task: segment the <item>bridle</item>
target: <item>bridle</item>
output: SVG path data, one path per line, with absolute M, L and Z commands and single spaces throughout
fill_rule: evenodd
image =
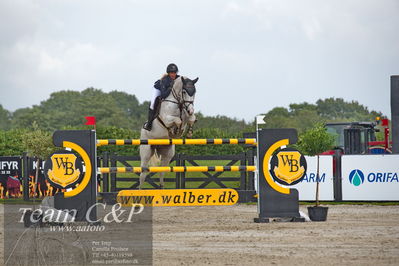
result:
M 187 112 L 188 114 L 188 107 L 189 109 L 190 105 L 194 105 L 194 101 L 188 101 L 184 99 L 184 91 L 190 95 L 190 96 L 193 96 L 195 92 L 195 87 L 193 87 L 194 89 L 191 95 L 190 94 L 185 86 L 187 85 L 182 81 L 183 84 L 180 95 L 179 96 L 175 89 L 175 88 L 172 83 L 172 87 L 171 91 L 172 95 L 176 101 L 164 99 L 163 101 L 170 102 L 178 105 L 178 106 L 180 113 L 180 119 L 182 116 L 182 112 L 183 110 Z
M 161 105 L 163 101 L 164 102 L 170 102 L 178 105 L 180 119 L 183 120 L 182 118 L 183 112 L 184 110 L 188 115 L 188 109 L 190 105 L 194 105 L 194 101 L 189 101 L 184 99 L 184 92 L 192 96 L 195 94 L 195 88 L 194 86 L 189 88 L 187 88 L 185 82 L 184 83 L 182 79 L 182 83 L 183 83 L 180 95 L 176 92 L 174 85 L 174 83 L 172 83 L 172 87 L 171 91 L 172 95 L 175 100 L 176 101 L 172 100 L 165 99 L 161 100 Z M 160 122 L 162 126 L 163 126 L 167 129 L 170 130 L 171 127 L 167 127 L 158 114 L 157 118 Z

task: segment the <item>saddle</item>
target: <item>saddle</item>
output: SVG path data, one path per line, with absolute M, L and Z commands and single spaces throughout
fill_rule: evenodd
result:
M 166 129 L 167 127 L 159 116 L 160 111 L 161 107 L 162 99 L 159 95 L 155 100 L 154 109 L 154 120 L 157 119 Z

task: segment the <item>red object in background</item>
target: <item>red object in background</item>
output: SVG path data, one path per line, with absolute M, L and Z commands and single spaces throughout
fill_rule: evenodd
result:
M 96 125 L 96 118 L 93 116 L 87 116 L 84 118 L 88 121 L 84 124 L 87 125 Z
M 368 145 L 371 146 L 376 146 L 383 145 L 386 151 L 388 148 L 389 150 L 390 144 L 392 144 L 392 141 L 389 141 L 390 130 L 389 129 L 389 120 L 387 119 L 382 119 L 381 122 L 381 126 L 385 127 L 384 128 L 384 141 L 372 141 L 368 142 Z
M 387 119 L 382 119 L 382 122 L 381 126 L 388 126 L 389 122 L 389 120 Z
M 335 154 L 335 150 L 329 150 L 327 151 L 326 151 L 318 155 L 334 155 Z
M 18 178 L 18 177 L 9 176 L 7 180 L 7 184 L 6 184 L 10 199 L 12 197 L 17 197 L 19 196 L 21 191 L 20 192 L 21 183 Z

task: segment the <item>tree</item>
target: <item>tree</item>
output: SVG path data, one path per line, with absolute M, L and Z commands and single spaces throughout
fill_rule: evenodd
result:
M 0 130 L 0 156 L 18 156 L 22 154 L 25 150 L 23 143 L 24 136 L 27 131 L 26 129 L 14 129 L 10 130 Z
M 294 122 L 290 113 L 286 108 L 282 107 L 275 107 L 267 113 L 266 112 L 264 120 L 267 128 L 288 128 L 295 127 Z
M 8 130 L 10 128 L 11 116 L 9 111 L 3 108 L 3 107 L 0 103 L 0 130 Z
M 374 120 L 378 116 L 383 115 L 379 112 L 373 111 L 370 112 L 367 107 L 360 104 L 356 101 L 346 102 L 341 98 L 326 98 L 328 99 L 321 100 L 321 99 L 316 102 L 317 106 L 317 110 L 319 115 L 327 120 L 334 121 L 338 120 L 345 121 L 365 121 Z
M 334 137 L 329 134 L 323 124 L 319 123 L 312 128 L 308 130 L 299 136 L 299 140 L 297 144 L 298 149 L 305 155 L 313 156 L 317 156 L 317 160 L 316 189 L 316 206 L 319 206 L 319 154 L 324 152 L 333 148 L 334 142 Z
M 271 110 L 265 115 L 266 127 L 269 128 L 296 128 L 300 134 L 301 133 L 313 127 L 316 123 L 339 122 L 370 121 L 374 121 L 377 116 L 382 116 L 381 112 L 370 111 L 364 106 L 355 101 L 347 102 L 340 98 L 328 98 L 323 100 L 321 99 L 316 102 L 316 104 L 311 104 L 306 102 L 297 104 L 290 104 L 288 109 L 283 107 L 276 107 Z
M 300 113 L 302 111 L 317 111 L 317 106 L 313 104 L 310 104 L 306 102 L 299 104 L 291 104 L 289 105 L 290 111 L 291 114 L 296 115 Z
M 33 192 L 36 193 L 38 184 L 38 179 L 40 160 L 45 160 L 52 153 L 56 151 L 56 147 L 52 144 L 52 138 L 51 134 L 42 130 L 38 127 L 37 123 L 33 123 L 32 128 L 34 129 L 31 131 L 27 131 L 23 136 L 23 144 L 30 157 L 36 157 L 36 162 L 37 164 L 34 183 L 36 185 Z
M 266 127 L 269 128 L 293 128 L 297 129 L 299 134 L 312 127 L 316 123 L 321 122 L 324 120 L 317 114 L 316 105 L 311 105 L 306 102 L 302 104 L 290 104 L 290 111 L 282 107 L 277 107 L 268 112 L 265 117 Z
M 243 132 L 247 131 L 251 128 L 251 124 L 247 123 L 243 120 L 239 120 L 235 118 L 230 118 L 226 116 L 219 115 L 215 116 L 204 116 L 202 113 L 198 112 L 197 114 L 196 112 L 197 123 L 195 123 L 194 128 L 197 129 L 206 129 L 204 128 L 213 129 L 220 129 L 224 131 L 226 131 L 232 134 L 239 134 Z
M 88 88 L 80 92 L 69 90 L 60 91 L 52 93 L 49 98 L 32 107 L 19 109 L 11 114 L 0 106 L 0 129 L 18 128 L 23 129 L 30 128 L 35 121 L 41 130 L 52 131 L 65 127 L 77 127 L 83 125 L 85 116 L 96 116 L 97 126 L 122 128 L 135 131 L 139 131 L 147 118 L 148 102 L 140 103 L 135 95 L 119 91 L 112 91 L 107 93 L 95 88 Z M 340 98 L 319 99 L 315 104 L 305 102 L 290 104 L 288 108 L 282 107 L 276 107 L 265 114 L 266 128 L 295 128 L 301 133 L 312 127 L 315 123 L 322 122 L 373 121 L 376 116 L 383 117 L 381 113 L 374 111 L 370 111 L 364 106 L 355 101 L 347 102 Z M 254 123 L 222 115 L 212 116 L 205 116 L 200 112 L 196 112 L 197 122 L 194 129 L 215 128 L 234 134 L 239 134 L 243 132 L 254 131 Z

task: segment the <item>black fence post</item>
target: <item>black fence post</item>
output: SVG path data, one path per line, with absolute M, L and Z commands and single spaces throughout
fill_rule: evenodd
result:
M 111 192 L 117 192 L 116 183 L 116 173 L 112 173 L 110 174 L 111 188 Z M 116 167 L 117 165 L 117 164 L 115 159 L 116 158 L 111 156 L 111 167 Z
M 103 186 L 103 181 L 104 175 L 103 177 L 102 173 L 96 171 L 96 191 L 99 192 L 98 190 Z M 101 164 L 102 156 L 97 156 L 96 159 L 96 164 L 98 168 Z
M 103 175 L 102 173 L 103 179 L 103 192 L 110 192 L 109 189 L 109 175 L 108 173 L 104 173 Z M 109 167 L 109 154 L 108 152 L 104 152 L 102 155 L 102 164 L 101 162 L 102 167 Z
M 249 190 L 255 190 L 255 173 L 253 172 L 249 172 L 248 175 L 248 185 L 246 189 Z M 255 165 L 255 160 L 254 158 L 255 154 L 255 150 L 256 149 L 252 148 L 246 153 L 247 159 L 247 164 L 250 165 Z
M 338 149 L 334 151 L 336 152 L 333 156 L 333 176 L 334 182 L 333 181 L 334 200 L 337 201 L 342 201 L 342 151 Z
M 184 189 L 186 188 L 186 172 L 182 172 L 180 176 L 181 181 L 180 182 L 181 188 Z M 180 160 L 181 166 L 186 166 L 185 157 L 185 155 L 183 154 L 180 155 Z
M 181 174 L 180 172 L 176 172 L 175 179 L 175 187 L 176 189 L 180 189 L 181 187 Z M 176 166 L 181 166 L 180 155 L 181 154 L 176 154 L 175 158 Z
M 241 171 L 240 174 L 240 190 L 247 190 L 247 180 L 248 172 L 244 171 Z M 248 165 L 247 162 L 246 157 L 246 153 L 241 153 L 240 156 L 241 157 L 240 161 L 240 165 Z
M 24 201 L 28 201 L 29 199 L 29 176 L 30 160 L 26 152 L 24 152 L 22 157 L 23 157 L 23 195 L 23 199 Z

